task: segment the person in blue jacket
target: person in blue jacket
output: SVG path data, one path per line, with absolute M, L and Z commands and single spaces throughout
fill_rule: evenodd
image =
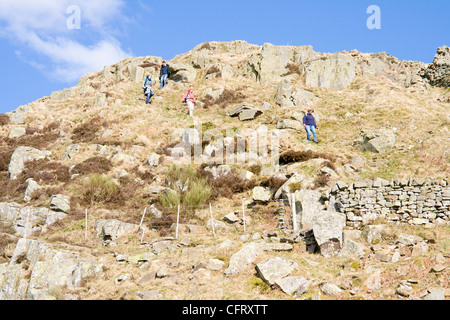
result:
M 315 121 L 315 119 L 313 115 L 314 111 L 314 109 L 310 108 L 303 118 L 303 124 L 307 133 L 307 140 L 311 142 L 311 133 L 313 134 L 314 142 L 318 144 L 316 129 L 317 131 L 318 127 Z
M 167 86 L 167 81 L 170 76 L 170 67 L 165 60 L 164 62 L 163 60 L 162 65 L 160 72 L 160 86 L 161 90 L 166 84 Z
M 154 93 L 152 86 L 153 83 L 152 82 L 151 75 L 147 75 L 147 76 L 143 84 L 144 93 L 146 96 L 147 97 L 146 104 L 149 104 L 150 102 L 151 97 L 155 94 Z

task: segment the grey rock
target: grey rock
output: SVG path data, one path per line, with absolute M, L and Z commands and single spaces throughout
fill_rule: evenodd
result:
M 283 292 L 289 295 L 294 295 L 299 296 L 303 294 L 307 291 L 307 287 L 309 283 L 309 281 L 303 277 L 297 276 L 289 276 L 284 278 L 278 279 L 275 280 L 275 285 L 280 288 Z
M 60 220 L 64 219 L 68 216 L 65 213 L 57 212 L 41 207 L 25 207 L 20 210 L 12 225 L 18 235 L 25 237 L 30 236 L 35 232 L 41 232 L 45 227 L 49 226 Z
M 155 153 L 151 153 L 147 159 L 147 164 L 150 166 L 157 167 L 159 164 L 160 158 L 161 156 Z
M 355 141 L 361 151 L 369 151 L 377 153 L 383 153 L 394 148 L 396 141 L 396 136 L 392 130 L 384 129 L 378 129 L 374 130 L 365 130 L 361 131 L 359 140 Z
M 242 249 L 237 252 L 231 256 L 230 261 L 228 267 L 224 272 L 227 276 L 239 273 L 244 270 L 250 267 L 256 259 L 256 258 L 264 253 L 265 245 L 261 243 L 251 242 L 252 243 L 245 244 Z
M 148 291 L 137 291 L 136 294 L 137 295 L 142 299 L 145 300 L 153 300 L 162 299 L 163 297 L 158 290 L 152 290 Z
M 138 231 L 139 226 L 134 224 L 125 223 L 114 219 L 98 219 L 95 224 L 96 232 L 98 237 L 102 237 L 105 241 L 107 240 L 111 240 L 113 241 L 119 237 Z
M 274 193 L 272 189 L 263 187 L 255 187 L 253 190 L 253 194 L 252 198 L 254 201 L 265 202 L 269 202 L 272 197 Z
M 422 70 L 421 76 L 429 80 L 430 84 L 434 86 L 443 87 L 450 87 L 450 48 L 446 46 L 442 46 L 437 49 L 437 52 L 432 63 Z
M 232 212 L 228 214 L 222 219 L 226 222 L 231 223 L 235 223 L 239 221 L 239 218 L 234 214 L 236 213 Z
M 18 138 L 25 135 L 26 133 L 26 129 L 23 127 L 13 127 L 10 132 L 8 136 L 9 139 L 13 139 Z
M 78 153 L 80 149 L 80 145 L 78 144 L 72 144 L 67 147 L 63 156 L 63 160 L 67 161 L 68 160 L 72 160 L 77 153 Z
M 38 190 L 42 188 L 37 182 L 30 178 L 25 182 L 27 182 L 27 186 L 24 197 L 24 201 L 29 202 L 27 201 L 31 201 L 33 193 Z
M 385 228 L 385 225 L 368 225 L 364 227 L 362 231 L 362 235 L 366 241 L 370 244 L 376 244 L 382 241 L 382 233 Z
M 339 252 L 338 257 L 356 258 L 360 259 L 364 257 L 366 253 L 365 252 L 365 246 L 354 241 L 349 239 L 345 240 L 344 239 L 343 249 Z
M 291 129 L 295 130 L 300 131 L 304 130 L 303 124 L 299 121 L 290 119 L 280 119 L 277 123 L 277 129 Z
M 445 288 L 441 287 L 435 287 L 428 289 L 428 294 L 422 299 L 425 300 L 445 300 Z
M 0 221 L 4 224 L 12 224 L 16 219 L 20 212 L 21 208 L 19 204 L 13 202 L 9 203 L 3 202 L 4 203 L 0 203 Z
M 286 277 L 294 270 L 298 269 L 297 263 L 291 260 L 281 257 L 277 257 L 265 260 L 257 264 L 255 268 L 257 272 L 259 277 L 265 282 L 271 285 L 275 284 L 275 281 Z
M 325 283 L 323 284 L 322 284 L 320 288 L 321 288 L 322 292 L 328 295 L 333 296 L 337 296 L 343 293 L 343 291 L 337 286 L 333 284 L 329 283 Z
M 59 194 L 57 195 L 53 195 L 51 198 L 50 205 L 50 209 L 54 211 L 66 213 L 70 211 L 70 197 L 63 195 Z

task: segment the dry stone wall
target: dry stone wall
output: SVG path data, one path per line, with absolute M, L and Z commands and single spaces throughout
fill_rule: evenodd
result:
M 347 218 L 347 226 L 360 227 L 377 219 L 382 218 L 390 222 L 399 222 L 417 225 L 428 225 L 434 223 L 448 223 L 450 219 L 450 188 L 448 180 L 414 179 L 394 179 L 389 181 L 378 178 L 373 181 L 357 181 L 349 185 L 339 180 L 329 192 L 328 199 L 333 201 L 334 207 L 340 212 L 346 214 Z

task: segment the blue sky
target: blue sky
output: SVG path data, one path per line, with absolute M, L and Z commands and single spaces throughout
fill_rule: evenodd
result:
M 333 52 L 356 49 L 362 52 L 386 52 L 400 59 L 431 62 L 439 46 L 450 45 L 450 0 L 416 0 L 315 0 L 257 0 L 99 0 L 0 0 L 0 67 L 2 71 L 0 82 L 2 96 L 0 102 L 0 113 L 4 113 L 57 91 L 76 85 L 81 75 L 90 72 L 95 72 L 128 56 L 158 56 L 168 60 L 179 54 L 187 52 L 200 43 L 208 41 L 221 41 L 244 40 L 250 43 L 261 45 L 267 42 L 277 45 L 312 45 L 317 52 Z M 379 6 L 381 13 L 381 29 L 371 31 L 367 26 L 367 21 L 371 15 L 366 9 L 371 5 Z

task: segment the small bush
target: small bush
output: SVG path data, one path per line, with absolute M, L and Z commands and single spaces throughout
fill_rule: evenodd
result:
M 183 205 L 190 208 L 197 209 L 201 207 L 202 205 L 206 204 L 209 199 L 210 199 L 212 195 L 212 191 L 210 186 L 208 183 L 207 179 L 202 179 L 196 178 L 190 185 L 189 189 L 184 195 L 182 201 Z
M 11 157 L 14 151 L 14 148 L 10 147 L 2 146 L 0 152 L 0 172 L 4 171 L 8 171 L 10 160 L 11 162 Z
M 86 203 L 93 205 L 96 203 L 105 203 L 110 202 L 117 191 L 119 187 L 113 182 L 111 178 L 104 177 L 98 174 L 94 174 L 89 177 L 88 181 L 84 182 L 82 186 L 82 200 Z
M 291 194 L 292 193 L 296 193 L 295 192 L 302 189 L 302 183 L 300 182 L 296 182 L 298 183 L 293 183 L 289 185 L 290 189 Z
M 279 160 L 281 165 L 285 165 L 287 164 L 301 162 L 305 162 L 311 159 L 318 158 L 326 159 L 333 162 L 335 161 L 334 157 L 326 153 L 320 152 L 313 152 L 312 150 L 304 151 L 294 151 L 290 150 L 280 155 L 280 159 Z
M 94 157 L 86 160 L 79 164 L 78 164 L 73 168 L 72 173 L 76 174 L 87 175 L 93 173 L 104 174 L 110 172 L 113 166 L 111 161 L 105 158 L 101 157 Z
M 22 173 L 20 179 L 23 179 L 24 181 L 29 178 L 33 178 L 36 182 L 41 183 L 49 184 L 53 183 L 66 182 L 70 181 L 71 175 L 69 172 L 69 168 L 57 162 L 52 162 L 45 160 L 39 160 L 35 161 L 26 163 L 25 168 Z
M 212 181 L 212 197 L 215 199 L 221 196 L 225 198 L 232 199 L 234 195 L 245 192 L 252 189 L 256 186 L 255 180 L 247 180 L 242 178 L 235 173 L 230 173 L 226 175 L 218 178 Z
M 209 42 L 204 42 L 206 43 L 203 43 L 201 47 L 200 46 L 199 51 L 203 49 L 210 50 L 214 49 L 213 48 Z
M 301 71 L 299 65 L 292 63 L 288 63 L 286 66 L 287 71 L 288 69 L 287 73 L 286 73 L 281 76 L 287 76 L 292 74 L 296 74 L 301 75 L 302 72 Z
M 260 175 L 262 168 L 261 164 L 253 164 L 255 165 L 251 165 L 248 170 L 249 171 L 258 176 L 259 175 Z
M 8 115 L 4 114 L 0 114 L 0 126 L 5 126 L 9 124 L 10 124 L 10 119 Z
M 212 74 L 216 74 L 215 78 L 221 78 L 222 76 L 221 69 L 220 71 L 219 67 L 214 65 L 215 66 L 212 66 L 207 70 L 206 75 Z
M 179 193 L 171 191 L 168 191 L 161 195 L 158 200 L 161 205 L 166 208 L 174 208 L 181 204 L 181 198 Z
M 72 136 L 72 140 L 75 142 L 90 142 L 96 138 L 97 137 L 97 133 L 101 130 L 102 127 L 107 126 L 107 124 L 100 116 L 96 116 L 90 120 L 74 129 Z
M 224 109 L 231 105 L 236 105 L 241 103 L 244 102 L 247 97 L 240 91 L 236 91 L 227 89 L 225 89 L 218 100 L 216 102 L 217 105 L 223 109 Z
M 329 181 L 329 176 L 324 174 L 320 174 L 322 175 L 318 175 L 314 182 L 313 190 L 314 189 L 316 189 L 321 188 L 327 186 L 327 185 Z
M 276 191 L 284 185 L 288 179 L 284 178 L 276 177 L 271 177 L 261 182 L 260 186 L 265 187 L 271 188 L 271 189 Z
M 145 62 L 139 66 L 142 68 L 155 68 L 153 69 L 158 70 L 160 66 L 158 64 L 150 62 Z

